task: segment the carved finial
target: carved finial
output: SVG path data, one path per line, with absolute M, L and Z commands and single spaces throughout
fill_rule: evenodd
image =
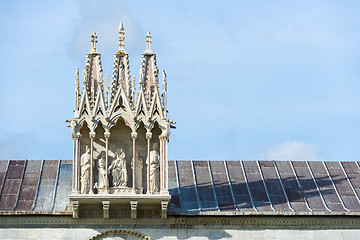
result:
M 95 31 L 94 30 L 91 36 L 92 50 L 96 52 L 96 46 L 97 40 L 97 36 Z
M 95 101 L 94 102 L 95 98 L 94 100 L 95 96 L 95 86 L 94 88 L 95 83 L 95 79 L 93 75 L 91 75 L 91 97 L 90 102 L 92 105 Z
M 88 83 L 89 73 L 89 67 L 87 64 L 84 69 L 84 74 L 83 85 L 84 89 L 87 83 Z
M 165 70 L 162 70 L 163 82 L 163 105 L 165 110 L 164 112 L 166 118 L 166 116 L 167 98 L 166 94 L 167 96 L 167 86 L 166 75 Z
M 152 43 L 150 32 L 147 32 L 146 39 L 147 48 L 145 52 L 143 53 L 148 54 L 153 54 L 152 50 L 151 49 L 151 41 Z
M 162 70 L 163 82 L 163 92 L 165 93 L 167 91 L 167 87 L 166 74 L 165 70 Z
M 76 68 L 75 81 L 75 112 L 78 108 L 79 100 L 80 93 L 79 78 L 79 68 Z
M 139 82 L 140 86 L 143 86 L 144 84 L 145 79 L 144 78 L 144 69 L 141 68 L 139 71 Z
M 79 91 L 79 68 L 76 68 L 75 81 L 76 92 L 77 91 Z
M 146 39 L 147 46 L 147 50 L 151 50 L 151 41 L 152 43 L 151 38 L 150 32 L 147 32 Z
M 135 106 L 136 105 L 135 102 L 136 86 L 135 83 L 136 79 L 136 78 L 137 77 L 133 76 L 133 93 L 132 91 L 133 99 L 133 105 Z
M 110 93 L 109 86 L 109 75 L 107 75 L 106 78 L 106 103 L 107 107 L 109 103 L 109 91 Z
M 124 23 L 120 22 L 119 29 L 119 35 L 118 39 L 119 41 L 118 46 L 119 44 L 119 50 L 124 50 L 124 45 L 125 47 L 124 41 L 125 37 L 124 36 L 125 32 L 124 29 L 123 24 Z
M 99 73 L 99 80 L 98 81 L 101 86 L 103 83 L 103 72 L 102 68 L 100 68 Z
M 155 87 L 158 87 L 159 85 L 158 74 L 159 70 L 155 64 L 154 65 L 154 83 Z

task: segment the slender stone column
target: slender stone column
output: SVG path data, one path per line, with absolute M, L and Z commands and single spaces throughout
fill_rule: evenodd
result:
M 137 132 L 132 132 L 131 135 L 131 137 L 133 141 L 133 152 L 132 167 L 133 177 L 132 175 L 133 189 L 134 194 L 136 190 L 135 191 L 136 185 L 135 187 L 136 177 L 135 175 L 136 171 L 136 158 L 135 160 L 136 156 L 135 157 L 136 149 L 136 144 Z
M 75 187 L 76 193 L 80 193 L 80 177 L 81 155 L 81 144 L 80 140 L 81 136 L 79 133 L 77 136 L 78 140 L 77 138 L 76 155 L 76 172 L 75 179 L 76 189 Z
M 160 153 L 159 152 L 160 156 L 160 192 L 162 192 L 164 188 L 164 178 L 163 180 L 164 176 L 164 143 L 163 145 L 164 140 L 164 136 L 162 135 L 159 136 L 160 144 L 160 151 L 159 149 Z
M 146 134 L 147 144 L 147 194 L 150 194 L 150 141 L 152 137 L 152 134 L 149 130 Z
M 169 136 L 166 136 L 164 140 L 164 190 L 167 191 L 168 191 L 168 142 Z
M 78 159 L 77 160 L 78 153 L 77 155 L 79 138 L 76 134 L 75 136 L 72 136 L 73 140 L 73 170 L 72 187 L 72 193 L 77 193 L 78 187 L 77 177 Z
M 91 142 L 91 150 L 90 148 L 91 153 L 90 170 L 90 189 L 89 193 L 91 194 L 95 193 L 93 191 L 93 184 L 94 186 L 93 179 L 93 171 L 94 161 L 93 150 L 94 146 L 93 146 L 94 144 L 95 132 L 90 132 L 89 134 Z
M 109 193 L 109 183 L 108 178 L 109 180 L 108 175 L 108 161 L 109 163 L 108 156 L 108 150 L 109 152 L 108 147 L 109 149 L 108 143 L 110 135 L 110 132 L 105 132 L 104 135 L 106 142 L 106 152 L 105 169 L 106 169 L 105 174 L 105 192 L 108 193 Z

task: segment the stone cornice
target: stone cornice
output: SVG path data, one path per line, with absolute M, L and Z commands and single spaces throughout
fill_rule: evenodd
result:
M 237 228 L 243 226 L 247 228 L 256 228 L 299 229 L 306 229 L 310 227 L 313 229 L 360 229 L 360 218 L 347 216 L 342 217 L 336 216 L 326 216 L 328 217 L 314 216 L 310 217 L 304 216 L 241 216 L 225 217 L 221 216 L 215 217 L 206 216 L 186 217 L 169 217 L 166 219 L 155 218 L 141 219 L 130 219 L 126 218 L 114 219 L 92 218 L 74 219 L 70 216 L 2 216 L 0 219 L 0 227 L 7 227 L 18 228 L 25 227 L 44 227 L 42 226 L 62 228 L 60 227 L 86 228 L 96 226 L 101 226 L 106 227 L 113 226 L 130 227 L 135 225 L 147 228 L 153 228 L 155 225 L 165 227 L 177 228 L 187 226 L 194 226 L 198 225 L 205 226 L 226 226 L 226 228 Z

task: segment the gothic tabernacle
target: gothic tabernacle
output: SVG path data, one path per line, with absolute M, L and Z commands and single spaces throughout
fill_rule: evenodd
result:
M 80 91 L 79 76 L 79 70 L 76 71 L 75 106 L 75 117 L 70 120 L 74 147 L 73 152 L 73 175 L 72 190 L 70 198 L 73 208 L 73 214 L 75 218 L 79 217 L 79 209 L 83 205 L 90 206 L 103 205 L 103 214 L 105 218 L 109 218 L 109 205 L 120 208 L 131 207 L 131 217 L 136 218 L 138 206 L 148 208 L 161 209 L 161 216 L 166 217 L 167 206 L 170 199 L 168 188 L 168 160 L 167 156 L 168 142 L 172 120 L 167 119 L 166 94 L 167 83 L 165 71 L 162 71 L 162 92 L 160 92 L 159 81 L 159 70 L 157 66 L 155 53 L 151 49 L 151 36 L 149 31 L 146 36 L 147 49 L 142 56 L 138 91 L 136 95 L 135 76 L 131 79 L 130 75 L 128 55 L 124 48 L 124 29 L 121 22 L 119 29 L 119 48 L 115 53 L 114 67 L 111 88 L 109 82 L 109 76 L 106 76 L 106 86 L 103 82 L 103 73 L 100 55 L 96 48 L 97 36 L 95 32 L 91 35 L 91 48 L 86 57 L 86 65 L 84 71 L 82 92 Z

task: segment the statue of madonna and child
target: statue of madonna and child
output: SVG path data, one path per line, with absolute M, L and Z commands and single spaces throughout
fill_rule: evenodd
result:
M 122 148 L 120 151 L 121 152 L 115 153 L 114 159 L 111 164 L 108 170 L 110 172 L 111 170 L 113 181 L 113 186 L 116 187 L 127 187 L 128 177 L 127 170 L 126 166 L 125 153 Z

